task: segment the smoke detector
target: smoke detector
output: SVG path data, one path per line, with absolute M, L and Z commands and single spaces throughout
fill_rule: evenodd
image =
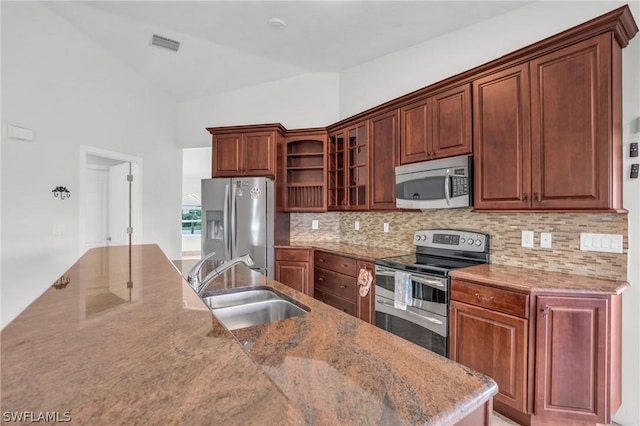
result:
M 177 52 L 180 46 L 180 42 L 161 36 L 153 34 L 151 41 L 151 45 L 155 46 L 176 52 Z
M 283 30 L 285 29 L 287 24 L 285 20 L 280 18 L 274 17 L 275 18 L 270 18 L 268 21 L 269 26 L 273 29 L 278 30 Z

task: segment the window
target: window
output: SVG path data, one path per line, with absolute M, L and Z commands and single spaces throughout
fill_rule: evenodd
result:
M 182 206 L 182 235 L 201 235 L 201 206 Z

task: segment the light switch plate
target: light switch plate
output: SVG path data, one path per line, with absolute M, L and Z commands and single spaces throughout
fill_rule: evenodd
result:
M 548 249 L 552 248 L 552 233 L 544 232 L 543 231 L 540 235 L 540 247 L 543 248 L 548 248 Z
M 319 226 L 319 224 L 318 220 L 312 220 L 312 230 L 317 230 Z
M 580 251 L 587 251 L 601 252 L 614 253 L 623 253 L 623 236 L 619 234 L 606 234 L 584 233 L 580 233 Z
M 354 226 L 355 230 L 360 230 L 360 223 L 359 221 L 355 221 L 355 225 Z
M 534 246 L 534 232 L 525 230 L 521 232 L 521 246 L 524 247 L 529 248 L 533 248 Z
M 388 233 L 389 231 L 389 223 L 386 223 L 386 221 L 383 225 L 383 232 Z

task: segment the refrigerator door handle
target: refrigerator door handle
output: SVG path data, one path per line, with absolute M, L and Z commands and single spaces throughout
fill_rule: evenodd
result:
M 225 194 L 223 212 L 223 225 L 224 229 L 225 259 L 230 259 L 231 238 L 231 234 L 229 224 L 229 207 L 230 187 L 227 183 L 225 186 Z
M 236 256 L 237 225 L 237 215 L 236 206 L 237 188 L 236 190 L 237 181 L 232 181 L 231 190 L 232 191 L 231 198 L 231 226 L 229 234 L 230 234 L 231 255 L 227 257 L 227 260 L 231 259 L 233 255 Z

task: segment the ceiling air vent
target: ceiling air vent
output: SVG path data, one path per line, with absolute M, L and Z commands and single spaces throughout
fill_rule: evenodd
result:
M 180 42 L 164 37 L 155 34 L 152 36 L 151 45 L 152 45 L 170 50 L 176 52 L 177 52 L 180 46 Z

